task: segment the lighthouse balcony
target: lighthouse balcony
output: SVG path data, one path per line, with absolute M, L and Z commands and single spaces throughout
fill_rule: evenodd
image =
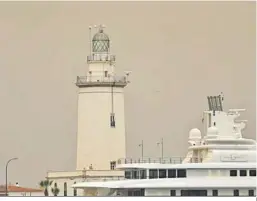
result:
M 76 84 L 78 87 L 82 87 L 99 86 L 106 86 L 113 87 L 111 86 L 120 87 L 125 87 L 127 84 L 127 80 L 126 76 L 77 76 Z
M 88 63 L 97 62 L 115 62 L 116 60 L 116 59 L 115 55 L 103 54 L 104 53 L 100 54 L 94 53 L 92 55 L 88 56 L 87 57 L 87 61 Z

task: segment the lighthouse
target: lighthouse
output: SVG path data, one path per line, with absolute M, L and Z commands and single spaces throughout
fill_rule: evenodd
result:
M 88 69 L 84 76 L 77 76 L 76 85 L 78 88 L 78 114 L 77 137 L 77 154 L 76 169 L 79 170 L 87 169 L 106 170 L 114 169 L 118 159 L 126 157 L 125 136 L 125 122 L 124 99 L 124 89 L 128 83 L 128 74 L 120 75 L 116 75 L 115 70 L 116 57 L 110 53 L 111 48 L 109 36 L 104 31 L 104 25 L 95 26 L 96 32 L 91 38 L 92 28 L 89 28 L 90 34 L 90 53 L 87 58 Z

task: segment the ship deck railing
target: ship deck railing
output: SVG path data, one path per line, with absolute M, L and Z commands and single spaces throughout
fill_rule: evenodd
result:
M 202 158 L 196 157 L 191 157 L 187 159 L 188 158 L 182 157 L 165 157 L 161 158 L 161 157 L 154 158 L 150 158 L 144 157 L 146 158 L 136 158 L 138 159 L 132 158 L 127 158 L 119 159 L 117 162 L 117 164 L 127 164 L 144 163 L 153 163 L 170 164 L 180 164 L 184 162 L 182 161 L 186 161 L 190 163 L 200 163 L 204 160 Z

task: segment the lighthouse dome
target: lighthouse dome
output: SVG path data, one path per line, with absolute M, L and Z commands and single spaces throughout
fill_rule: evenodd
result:
M 92 43 L 92 49 L 94 53 L 105 53 L 109 52 L 110 44 L 109 36 L 105 33 L 104 32 L 102 27 L 100 27 L 98 32 L 93 36 Z

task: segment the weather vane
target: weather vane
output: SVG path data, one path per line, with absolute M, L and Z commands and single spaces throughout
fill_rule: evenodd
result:
M 94 27 L 99 29 L 99 32 L 102 32 L 105 27 L 105 25 L 101 24 L 99 25 L 94 25 Z

